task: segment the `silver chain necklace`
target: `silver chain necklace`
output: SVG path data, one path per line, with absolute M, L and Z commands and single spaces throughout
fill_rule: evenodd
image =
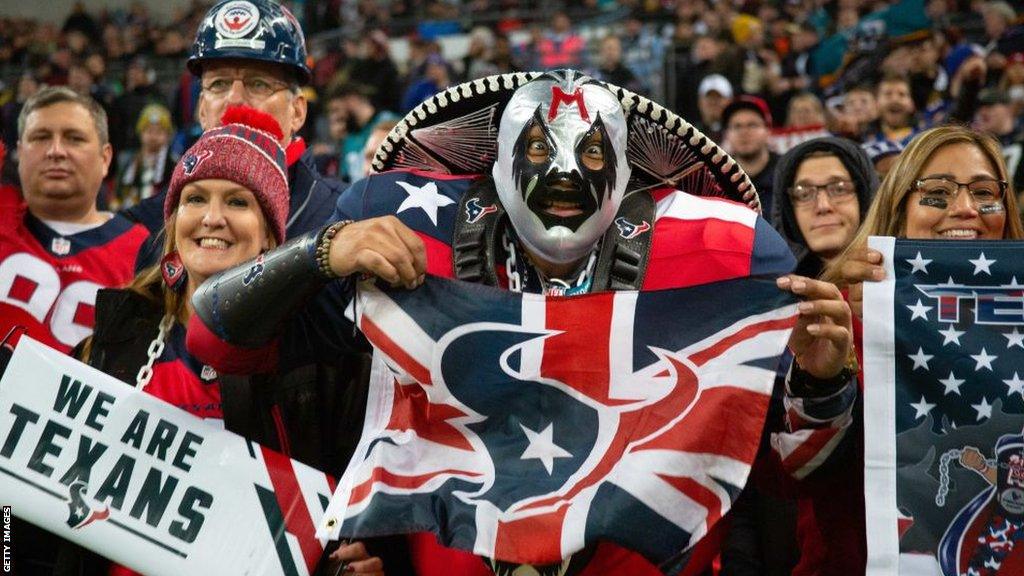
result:
M 595 250 L 590 255 L 587 264 L 575 281 L 571 283 L 561 279 L 555 278 L 548 279 L 540 270 L 534 267 L 541 285 L 544 295 L 573 295 L 589 292 L 591 277 L 597 258 L 597 254 Z M 509 290 L 518 293 L 523 292 L 523 279 L 518 269 L 518 261 L 516 244 L 505 230 L 502 235 L 502 244 L 507 253 L 505 267 L 509 282 Z
M 147 363 L 140 368 L 136 378 L 136 387 L 140 390 L 144 390 L 149 383 L 153 375 L 153 365 L 158 358 L 162 355 L 165 347 L 166 337 L 174 322 L 174 316 L 171 314 L 166 314 L 161 320 L 158 330 L 158 334 L 150 344 L 147 351 L 148 358 Z

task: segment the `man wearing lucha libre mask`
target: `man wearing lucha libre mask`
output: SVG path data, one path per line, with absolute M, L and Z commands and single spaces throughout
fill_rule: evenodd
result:
M 794 260 L 784 241 L 758 214 L 759 204 L 747 177 L 728 155 L 679 116 L 640 96 L 571 71 L 498 75 L 447 89 L 411 111 L 386 138 L 373 161 L 376 173 L 353 185 L 339 201 L 334 224 L 265 254 L 261 282 L 249 284 L 245 266 L 212 279 L 196 293 L 194 322 L 205 325 L 206 340 L 192 342 L 201 358 L 219 369 L 260 370 L 286 360 L 275 347 L 282 325 L 315 294 L 336 293 L 339 311 L 353 298 L 355 277 L 374 276 L 393 285 L 415 290 L 427 273 L 522 292 L 567 296 L 606 290 L 652 290 L 682 287 L 754 275 L 777 276 L 779 287 L 806 299 L 789 345 L 797 360 L 786 378 L 786 396 L 795 415 L 813 412 L 792 422 L 815 422 L 811 430 L 780 430 L 787 453 L 814 454 L 807 462 L 819 463 L 838 442 L 823 441 L 823 434 L 839 439 L 856 395 L 855 379 L 846 363 L 852 348 L 849 310 L 835 285 L 790 275 Z M 519 568 L 440 546 L 431 533 L 409 537 L 418 574 L 533 574 L 534 568 Z M 659 569 L 636 553 L 602 541 L 554 566 L 536 567 L 539 574 L 661 574 Z M 338 313 L 308 333 L 343 340 L 338 346 L 359 346 L 351 322 Z M 687 571 L 698 570 L 714 553 L 713 538 L 691 548 Z M 694 543 L 680 542 L 680 552 Z M 382 361 L 374 369 L 388 370 Z

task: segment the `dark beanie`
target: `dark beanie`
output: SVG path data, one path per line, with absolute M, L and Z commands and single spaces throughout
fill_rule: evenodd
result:
M 786 240 L 798 262 L 797 273 L 815 278 L 820 274 L 823 262 L 817 255 L 811 253 L 797 223 L 793 206 L 787 191 L 793 184 L 797 170 L 804 159 L 814 152 L 827 152 L 837 157 L 849 173 L 856 188 L 861 222 L 863 221 L 879 183 L 878 177 L 873 165 L 859 145 L 849 140 L 835 137 L 822 137 L 809 140 L 797 145 L 780 158 L 775 170 L 771 222 L 773 226 Z

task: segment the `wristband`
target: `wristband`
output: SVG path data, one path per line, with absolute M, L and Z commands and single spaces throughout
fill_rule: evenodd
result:
M 317 243 L 316 254 L 316 258 L 317 268 L 322 277 L 329 280 L 341 277 L 333 271 L 330 266 L 330 250 L 333 239 L 340 230 L 354 221 L 350 220 L 345 220 L 331 224 L 324 229 Z

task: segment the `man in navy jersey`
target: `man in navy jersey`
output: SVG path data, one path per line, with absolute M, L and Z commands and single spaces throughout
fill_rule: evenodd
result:
M 93 99 L 61 87 L 44 89 L 27 101 L 18 119 L 19 175 L 23 200 L 8 192 L 0 200 L 0 333 L 5 334 L 14 326 L 23 326 L 30 336 L 65 353 L 92 332 L 95 294 L 102 287 L 120 287 L 132 278 L 135 256 L 148 234 L 145 228 L 117 215 L 97 210 L 96 198 L 111 161 L 112 149 L 109 143 L 106 113 Z

